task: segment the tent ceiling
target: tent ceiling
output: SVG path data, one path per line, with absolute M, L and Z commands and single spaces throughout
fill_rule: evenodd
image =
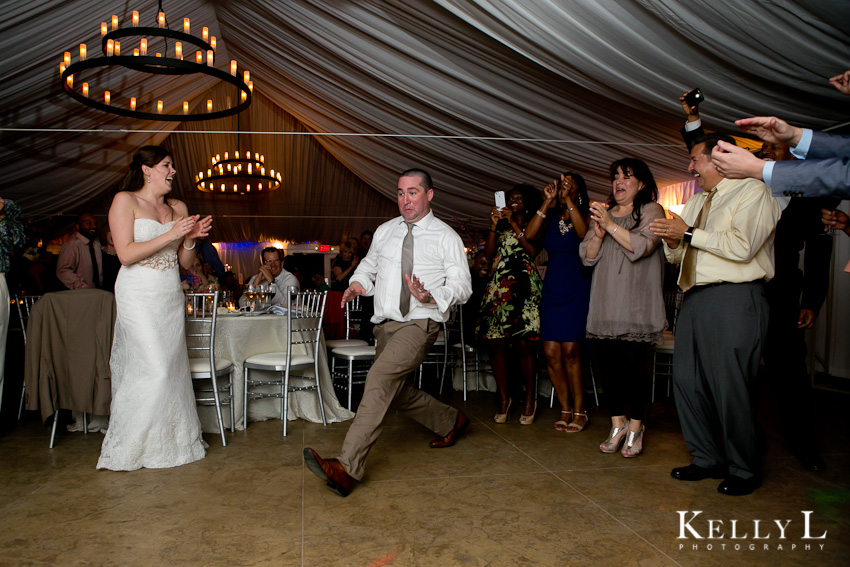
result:
M 103 214 L 136 146 L 163 143 L 174 151 L 179 173 L 177 193 L 196 211 L 216 214 L 215 240 L 275 238 L 334 241 L 344 234 L 372 227 L 393 214 L 397 172 L 413 165 L 430 170 L 438 188 L 434 202 L 437 213 L 467 232 L 483 223 L 494 192 L 524 181 L 540 186 L 568 168 L 584 174 L 596 198 L 608 191 L 607 165 L 625 154 L 646 160 L 661 186 L 687 180 L 686 157 L 680 141 L 681 113 L 677 97 L 696 85 L 707 95 L 702 111 L 707 128 L 733 131 L 733 119 L 754 114 L 774 114 L 803 125 L 824 128 L 847 122 L 850 105 L 825 79 L 850 67 L 850 3 L 845 1 L 673 0 L 519 0 L 495 2 L 361 0 L 356 2 L 248 0 L 162 2 L 172 26 L 186 16 L 218 37 L 217 66 L 224 68 L 231 57 L 251 71 L 258 99 L 244 116 L 207 123 L 154 123 L 114 117 L 85 108 L 62 94 L 58 70 L 61 53 L 84 41 L 91 47 L 99 44 L 98 24 L 114 13 L 124 20 L 136 8 L 144 20 L 156 16 L 156 1 L 42 0 L 5 2 L 0 8 L 0 45 L 3 53 L 0 104 L 2 197 L 19 200 L 25 215 L 40 219 L 92 210 Z M 238 144 L 263 149 L 268 164 L 281 163 L 285 187 L 260 201 L 211 200 L 193 188 L 192 177 L 222 145 L 237 143 L 235 134 L 183 133 L 189 130 L 238 130 L 264 133 L 241 135 Z M 185 98 L 194 105 L 224 94 L 205 82 L 180 87 L 166 80 L 149 86 L 167 91 L 176 106 Z M 305 132 L 359 134 L 355 136 L 292 135 Z M 13 128 L 51 129 L 20 133 Z

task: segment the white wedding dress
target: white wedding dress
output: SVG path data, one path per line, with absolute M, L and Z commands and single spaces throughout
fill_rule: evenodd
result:
M 128 470 L 174 467 L 205 458 L 205 450 L 191 382 L 185 336 L 185 299 L 181 288 L 178 269 L 177 251 L 180 241 L 176 241 L 149 257 L 120 269 L 115 286 L 117 317 L 111 354 L 112 397 L 109 426 L 102 447 L 97 469 Z M 149 219 L 136 219 L 134 225 L 134 241 L 139 242 L 151 240 L 171 229 L 173 221 L 165 224 Z

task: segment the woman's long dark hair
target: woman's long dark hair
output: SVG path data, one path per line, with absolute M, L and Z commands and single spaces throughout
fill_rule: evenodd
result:
M 154 167 L 171 154 L 167 150 L 159 146 L 144 146 L 136 152 L 129 167 L 129 171 L 119 186 L 119 191 L 135 191 L 142 188 L 145 183 L 145 177 L 142 170 L 142 166 Z
M 568 171 L 562 174 L 565 178 L 568 177 L 572 178 L 577 187 L 577 200 L 576 205 L 582 217 L 586 219 L 589 212 L 589 195 L 588 197 L 586 182 L 580 174 L 572 171 Z M 559 215 L 563 212 L 564 208 L 559 199 L 558 198 L 556 209 Z M 560 188 L 560 178 L 558 181 L 558 191 Z
M 610 167 L 610 178 L 613 182 L 619 167 L 625 173 L 630 172 L 631 175 L 644 184 L 644 186 L 635 197 L 633 204 L 633 209 L 632 216 L 637 224 L 640 220 L 642 206 L 648 203 L 657 201 L 658 197 L 658 189 L 652 173 L 646 163 L 636 158 L 623 158 L 612 163 Z M 612 192 L 608 200 L 609 208 L 617 205 Z

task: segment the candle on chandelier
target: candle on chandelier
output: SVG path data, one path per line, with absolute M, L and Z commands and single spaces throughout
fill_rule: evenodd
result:
M 147 39 L 143 38 L 140 41 L 140 55 L 142 56 L 146 56 L 147 54 Z
M 109 105 L 111 100 L 111 94 L 108 90 L 104 92 L 104 98 L 105 104 Z
M 114 54 L 115 56 L 119 56 L 120 54 L 120 43 L 119 41 L 115 41 L 114 44 Z
M 104 36 L 107 32 L 108 31 L 106 22 L 101 22 L 100 27 L 101 36 Z
M 86 45 L 85 43 L 81 43 L 79 47 L 80 53 L 80 59 L 81 61 L 85 61 L 86 57 Z
M 139 56 L 140 54 L 140 52 L 138 48 L 134 48 L 133 51 L 133 56 Z
M 201 52 L 202 51 L 196 51 L 196 63 L 198 64 L 202 64 L 203 60 L 203 56 Z
M 247 99 L 247 93 L 244 91 L 242 91 L 241 94 L 241 102 L 245 102 Z
M 118 16 L 114 14 L 111 18 L 111 30 L 114 31 L 118 28 Z
M 69 65 L 70 65 L 70 59 L 71 57 L 70 52 L 65 51 L 63 55 L 63 60 L 66 67 Z
M 82 85 L 82 92 L 83 96 L 88 97 L 89 95 L 89 84 L 84 82 Z
M 210 39 L 210 44 L 213 50 L 216 50 L 216 37 L 214 36 L 213 35 Z
M 73 88 L 73 74 L 67 76 L 66 81 L 68 87 Z
M 190 32 L 190 19 L 188 18 L 184 18 L 183 23 L 183 32 L 187 34 L 191 33 Z
M 225 152 L 224 155 L 224 160 L 228 160 L 229 158 L 229 152 Z M 228 165 L 228 169 L 230 169 L 230 165 Z
M 209 32 L 207 27 L 203 27 L 202 30 L 202 37 L 203 41 L 208 42 L 209 38 Z
M 132 14 L 132 27 L 137 27 L 139 22 L 139 12 L 137 11 L 133 11 Z
M 162 57 L 162 54 L 158 52 L 154 55 L 157 57 Z
M 66 68 L 66 64 L 64 62 L 60 64 L 60 76 L 63 74 Z
M 157 19 L 159 28 L 165 28 L 165 16 L 164 12 L 159 11 L 161 12 L 158 12 L 158 17 Z
M 181 60 L 183 59 L 182 44 L 181 42 L 175 42 L 175 53 L 177 58 Z
M 208 99 L 207 102 L 207 111 L 210 112 L 211 112 L 213 107 L 213 103 L 212 100 Z
M 106 55 L 109 56 L 113 56 L 114 54 L 114 42 L 112 39 L 108 39 L 110 40 L 107 40 L 106 51 Z
M 131 111 L 135 111 L 136 109 L 136 99 L 135 97 L 131 97 L 130 102 L 130 107 Z
M 189 107 L 188 101 L 184 101 L 183 104 L 183 113 L 188 115 Z
M 214 52 L 211 50 L 207 50 L 206 55 L 206 61 L 208 66 L 212 66 L 214 62 Z
M 237 184 L 234 184 L 233 186 L 233 190 L 234 192 L 238 192 L 238 189 Z
M 250 73 L 247 69 L 243 74 L 243 82 L 248 83 L 250 79 Z
M 252 81 L 248 81 L 247 85 L 252 94 L 253 91 L 253 83 Z
M 230 73 L 232 76 L 236 76 L 237 72 L 237 64 L 236 60 L 231 60 L 230 63 Z M 71 54 L 66 53 L 66 55 L 69 61 L 70 55 Z
M 163 102 L 162 100 L 158 100 L 157 103 L 157 112 L 160 113 L 163 111 Z

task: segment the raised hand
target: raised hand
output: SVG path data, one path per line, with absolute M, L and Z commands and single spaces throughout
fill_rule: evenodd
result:
M 796 146 L 799 141 L 802 134 L 802 129 L 790 125 L 786 122 L 776 117 L 752 117 L 735 121 L 735 123 L 741 130 L 755 135 L 765 141 L 773 143 L 785 143 L 791 146 Z
M 846 95 L 850 95 L 850 69 L 841 74 L 835 76 L 829 79 L 829 83 L 833 85 L 839 91 Z
M 711 155 L 713 163 L 717 172 L 729 179 L 738 179 L 753 178 L 761 180 L 765 162 L 761 160 L 744 148 L 719 140 Z
M 415 276 L 415 273 L 412 277 L 405 274 L 405 281 L 407 282 L 411 295 L 415 297 L 420 303 L 429 303 L 431 299 L 430 291 L 425 290 L 424 283 Z

